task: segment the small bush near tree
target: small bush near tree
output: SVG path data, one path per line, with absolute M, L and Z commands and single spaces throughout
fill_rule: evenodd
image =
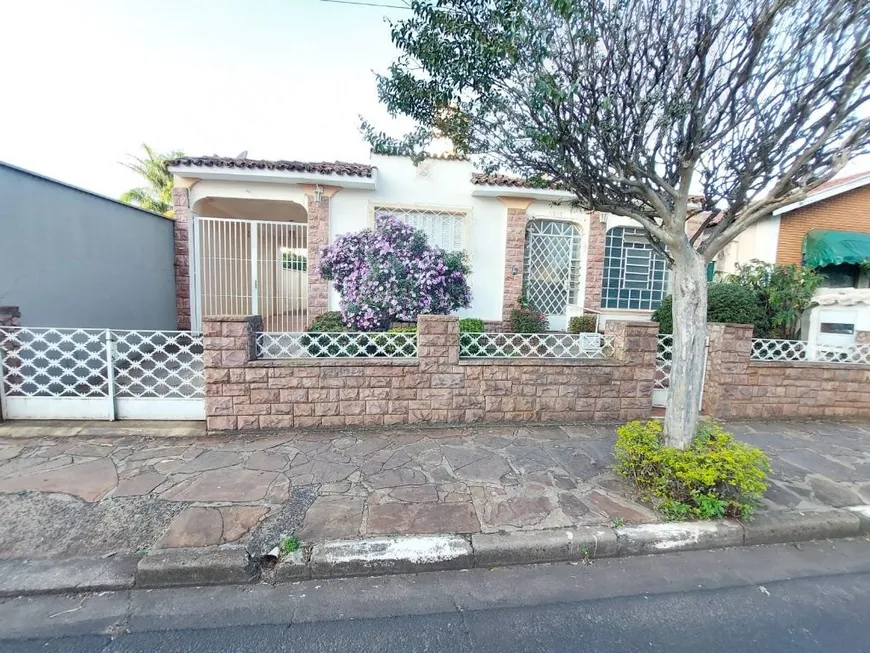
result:
M 568 326 L 568 332 L 572 334 L 587 333 L 592 333 L 597 331 L 597 320 L 596 316 L 587 314 L 588 315 L 575 316 L 570 318 Z
M 754 259 L 745 264 L 737 266 L 737 273 L 726 277 L 727 283 L 738 284 L 751 290 L 756 294 L 759 309 L 764 317 L 764 326 L 756 336 L 783 339 L 797 339 L 800 329 L 800 324 L 803 313 L 811 304 L 814 292 L 819 288 L 823 280 L 823 276 L 815 270 L 793 264 L 771 264 Z
M 757 294 L 751 289 L 740 284 L 719 282 L 709 284 L 707 291 L 708 299 L 707 322 L 753 324 L 756 336 L 760 336 L 766 329 L 767 321 L 763 312 L 759 306 Z M 669 294 L 661 303 L 652 316 L 652 320 L 659 323 L 661 333 L 673 333 L 673 319 L 672 315 L 673 299 Z
M 466 277 L 470 270 L 463 252 L 447 252 L 441 248 L 430 246 L 424 233 L 388 215 L 376 218 L 375 228 L 337 236 L 330 246 L 323 248 L 319 268 L 322 277 L 332 282 L 341 295 L 341 313 L 344 321 L 349 327 L 362 331 L 384 331 L 395 321 L 415 321 L 419 314 L 445 315 L 470 304 L 471 295 Z
M 307 329 L 308 332 L 342 332 L 348 330 L 343 321 L 340 311 L 329 311 L 314 317 Z
M 770 469 L 768 457 L 759 449 L 738 441 L 715 423 L 702 421 L 690 446 L 684 450 L 664 446 L 661 442 L 662 424 L 658 421 L 639 422 L 634 421 L 617 428 L 617 440 L 614 451 L 616 460 L 615 471 L 636 484 L 646 500 L 650 500 L 661 514 L 671 520 L 691 519 L 748 518 L 768 486 L 766 480 Z
M 464 318 L 459 320 L 459 329 L 461 333 L 482 333 L 486 330 L 484 321 L 482 319 L 474 318 Z

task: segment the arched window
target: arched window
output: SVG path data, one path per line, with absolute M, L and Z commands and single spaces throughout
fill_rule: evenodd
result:
M 665 260 L 651 245 L 643 229 L 632 227 L 616 227 L 609 230 L 606 235 L 604 269 L 601 300 L 602 308 L 644 310 L 655 310 L 667 293 L 668 281 L 668 271 Z

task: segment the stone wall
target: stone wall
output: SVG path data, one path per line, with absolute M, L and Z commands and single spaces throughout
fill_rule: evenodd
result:
M 18 349 L 17 340 L 14 338 L 4 338 L 0 333 L 0 362 L 8 365 L 10 370 L 19 368 L 20 362 L 16 355 Z M 0 306 L 0 327 L 16 327 L 20 326 L 21 313 L 18 306 Z M 4 384 L 7 380 L 2 372 L 3 366 L 0 364 L 0 384 Z M 20 382 L 20 378 L 16 375 L 9 379 L 14 383 Z M 1 409 L 0 411 L 0 422 L 4 419 Z
M 191 326 L 190 260 L 190 215 L 189 188 L 174 187 L 172 191 L 174 218 L 174 241 L 176 309 L 177 329 L 182 330 L 189 330 Z
M 511 312 L 518 306 L 518 301 L 523 292 L 524 270 L 525 238 L 527 217 L 526 208 L 508 206 L 507 211 L 503 297 L 502 317 L 504 330 L 508 330 L 508 326 Z
M 604 268 L 606 233 L 606 224 L 601 221 L 599 213 L 592 212 L 589 216 L 589 223 L 588 246 L 586 260 L 585 287 L 584 308 L 594 311 L 599 311 L 601 307 L 601 294 Z
M 308 264 L 307 268 L 308 280 L 308 314 L 311 319 L 329 310 L 329 294 L 330 284 L 320 276 L 319 271 L 321 249 L 329 244 L 330 235 L 330 210 L 331 192 L 321 191 L 321 199 L 317 201 L 313 192 L 306 195 L 308 206 L 308 227 L 307 238 Z
M 21 314 L 19 308 L 16 306 L 0 306 L 0 326 L 10 326 L 15 327 L 20 326 L 20 320 Z
M 704 414 L 723 419 L 799 417 L 870 417 L 870 403 L 867 399 L 867 389 L 870 385 L 870 366 L 833 363 L 751 361 L 752 327 L 747 325 L 711 324 L 708 331 L 710 345 L 708 356 L 703 405 Z
M 450 316 L 420 316 L 417 359 L 309 359 L 255 360 L 254 342 L 261 320 L 226 316 L 205 318 L 204 333 L 207 427 L 211 430 L 235 430 L 265 428 L 367 426 L 432 423 L 624 420 L 649 417 L 655 361 L 657 324 L 608 322 L 608 334 L 616 336 L 616 353 L 611 360 L 507 359 L 459 359 L 458 319 Z

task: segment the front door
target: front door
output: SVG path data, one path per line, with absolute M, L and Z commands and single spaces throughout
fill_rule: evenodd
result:
M 576 294 L 580 265 L 580 231 L 576 224 L 559 220 L 537 219 L 528 223 L 526 236 L 524 274 L 524 294 L 529 305 L 547 316 L 551 330 L 564 330 L 567 325 L 567 307 Z

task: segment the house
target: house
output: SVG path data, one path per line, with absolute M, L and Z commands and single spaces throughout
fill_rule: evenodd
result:
M 20 307 L 22 325 L 32 327 L 53 327 L 135 329 L 174 329 L 176 324 L 173 243 L 173 220 L 14 166 L 0 161 L 0 304 Z
M 870 341 L 870 197 L 870 171 L 833 179 L 807 194 L 806 198 L 778 209 L 768 218 L 750 227 L 722 251 L 716 262 L 716 271 L 727 274 L 736 271 L 737 264 L 757 259 L 770 263 L 805 265 L 816 269 L 825 279 L 814 297 L 814 306 L 804 314 L 801 336 L 812 344 L 838 347 Z
M 317 273 L 319 249 L 338 235 L 372 226 L 377 215 L 392 215 L 424 231 L 432 243 L 446 249 L 466 251 L 472 271 L 469 280 L 474 302 L 459 315 L 480 318 L 499 329 L 523 293 L 532 306 L 548 315 L 552 329 L 564 329 L 570 315 L 597 312 L 604 319 L 647 320 L 667 291 L 667 267 L 631 219 L 583 212 L 571 206 L 572 193 L 555 188 L 542 188 L 516 177 L 478 174 L 468 160 L 447 155 L 428 158 L 417 165 L 407 157 L 372 154 L 370 164 L 273 161 L 217 157 L 185 157 L 166 162 L 175 179 L 176 274 L 179 326 L 198 328 L 204 315 L 262 313 L 268 331 L 301 331 L 317 313 L 338 309 L 340 297 Z

